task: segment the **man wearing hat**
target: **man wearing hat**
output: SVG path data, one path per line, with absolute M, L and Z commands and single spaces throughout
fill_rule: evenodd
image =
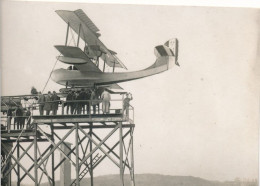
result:
M 79 94 L 80 99 L 79 97 L 79 99 L 83 101 L 84 100 L 86 99 L 86 93 L 84 89 L 85 88 L 82 88 Z M 84 115 L 85 113 L 85 104 L 87 103 L 81 102 L 79 104 L 80 115 L 81 114 L 81 110 Z
M 40 92 L 39 93 L 39 97 L 38 101 L 39 107 L 39 111 L 40 115 L 43 115 L 44 109 L 45 100 L 45 96 Z
M 49 115 L 51 110 L 52 110 L 52 102 L 51 104 L 52 98 L 51 99 L 52 96 L 50 91 L 48 91 L 48 94 L 45 98 L 44 110 L 46 110 L 46 115 Z
M 80 98 L 79 93 L 81 92 L 77 91 L 76 90 L 75 99 L 76 101 L 74 105 L 75 109 L 75 113 L 77 114 L 81 114 L 80 100 L 82 99 Z
M 52 113 L 53 115 L 57 115 L 58 106 L 60 98 L 58 96 L 54 90 L 53 93 L 53 94 L 51 98 L 52 102 Z
M 102 102 L 102 108 L 103 114 L 109 114 L 110 104 L 111 97 L 109 93 L 105 88 L 101 96 Z
M 128 119 L 129 117 L 129 110 L 130 102 L 133 98 L 131 94 L 132 93 L 128 93 L 127 92 L 126 97 L 123 101 L 123 115 L 126 110 L 126 115 Z
M 22 122 L 23 110 L 19 104 L 15 112 L 15 113 L 17 124 L 17 129 L 20 129 L 18 128 L 22 129 Z M 14 127 L 15 129 L 15 126 Z
M 71 91 L 70 89 L 66 97 L 67 104 L 66 102 L 67 108 L 67 114 L 69 114 L 69 110 L 70 108 L 70 113 L 73 114 L 73 110 L 72 106 L 73 108 L 73 103 L 69 101 L 72 101 L 73 99 L 72 89 Z

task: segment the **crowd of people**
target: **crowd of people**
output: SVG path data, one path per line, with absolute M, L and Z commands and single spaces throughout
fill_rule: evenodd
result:
M 90 114 L 91 110 L 91 106 L 93 110 L 93 114 L 97 114 L 96 113 L 97 110 L 99 114 L 99 107 L 101 100 L 101 96 L 98 90 L 96 89 L 88 89 L 86 90 L 82 88 L 80 91 L 75 91 L 69 90 L 69 91 L 66 98 L 67 114 Z
M 52 115 L 57 115 L 58 106 L 60 102 L 60 98 L 54 90 L 52 94 L 49 90 L 48 93 L 45 97 L 40 91 L 39 94 L 38 102 L 39 106 L 39 111 L 40 115 L 42 115 L 44 114 L 44 110 L 46 111 L 46 115 L 50 115 L 51 111 L 52 113 Z
M 91 106 L 94 114 L 98 113 L 99 115 L 100 107 L 100 103 L 102 103 L 102 111 L 104 114 L 108 114 L 110 109 L 110 105 L 111 97 L 109 93 L 106 89 L 101 93 L 98 89 L 86 89 L 86 91 L 83 87 L 81 90 L 77 91 L 73 91 L 70 89 L 67 94 L 66 99 L 66 103 L 65 101 L 64 108 L 66 105 L 66 113 L 69 114 L 91 114 Z M 51 94 L 50 90 L 46 96 L 45 96 L 39 92 L 39 96 L 38 100 L 39 110 L 40 115 L 44 115 L 44 110 L 46 115 L 57 115 L 58 107 L 59 109 L 59 104 L 61 103 L 60 98 L 56 93 L 54 90 Z
M 31 121 L 31 113 L 30 108 L 24 108 L 20 105 L 18 105 L 16 109 L 13 111 L 9 108 L 8 107 L 7 114 L 7 121 L 10 127 L 11 121 L 12 123 L 12 118 L 14 118 L 14 123 L 13 128 L 16 129 L 23 129 L 24 127 L 29 128 Z
M 86 89 L 82 88 L 81 90 L 77 91 L 69 90 L 66 97 L 66 101 L 63 102 L 63 110 L 66 106 L 66 114 L 91 114 L 95 114 L 100 112 L 100 105 L 102 102 L 102 114 L 110 114 L 110 107 L 111 95 L 105 88 L 102 92 L 97 89 Z M 42 115 L 57 115 L 57 113 L 59 106 L 62 102 L 60 98 L 54 90 L 51 94 L 50 90 L 47 95 L 43 95 L 40 91 L 38 94 L 38 98 L 39 114 Z M 14 129 L 22 129 L 29 126 L 31 122 L 31 107 L 27 108 L 23 108 L 21 104 L 13 111 L 9 108 L 7 111 L 8 122 L 10 125 L 14 117 Z M 131 94 L 127 93 L 123 101 L 123 106 L 122 113 L 126 113 L 127 117 L 129 115 L 129 111 L 130 101 L 133 99 Z

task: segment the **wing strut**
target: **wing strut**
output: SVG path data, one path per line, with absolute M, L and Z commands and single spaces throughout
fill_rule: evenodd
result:
M 104 61 L 103 72 L 105 72 L 105 59 Z
M 67 46 L 68 38 L 69 32 L 69 28 L 70 26 L 68 22 L 67 27 L 66 37 L 65 46 Z
M 79 26 L 78 37 L 77 44 L 77 48 L 79 46 L 79 42 L 80 36 L 81 32 L 80 34 L 81 28 L 81 23 Z
M 113 69 L 113 73 L 115 69 L 115 65 L 116 61 L 114 61 Z

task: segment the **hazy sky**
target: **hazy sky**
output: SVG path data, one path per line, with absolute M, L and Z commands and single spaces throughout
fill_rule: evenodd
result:
M 232 180 L 236 177 L 249 178 L 256 178 L 258 174 L 258 133 L 259 111 L 259 37 L 260 14 L 259 9 L 194 7 L 123 5 L 56 3 L 16 2 L 3 2 L 1 9 L 1 55 L 2 95 L 28 94 L 33 84 L 39 91 L 43 88 L 56 59 L 59 54 L 53 46 L 63 44 L 65 37 L 66 25 L 54 11 L 60 9 L 72 10 L 81 9 L 90 17 L 100 30 L 102 40 L 108 48 L 117 52 L 119 57 L 130 70 L 138 70 L 149 66 L 156 60 L 153 50 L 156 45 L 162 44 L 170 38 L 179 38 L 179 60 L 180 66 L 161 74 L 140 80 L 119 84 L 126 90 L 132 92 L 134 99 L 131 104 L 135 107 L 135 173 L 157 173 L 171 175 L 189 175 L 214 180 Z M 95 175 L 114 173 L 118 173 L 117 168 L 109 170 L 98 170 Z M 59 90 L 60 86 L 51 81 L 45 90 Z M 56 68 L 63 66 L 58 64 Z

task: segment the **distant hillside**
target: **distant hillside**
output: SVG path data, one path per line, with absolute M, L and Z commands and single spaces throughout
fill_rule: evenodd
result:
M 135 180 L 136 186 L 243 186 L 257 186 L 257 184 L 255 183 L 246 183 L 242 184 L 239 182 L 225 182 L 211 181 L 196 177 L 188 176 L 170 176 L 155 174 L 138 174 L 136 175 L 135 176 Z M 104 176 L 99 176 L 94 178 L 94 186 L 115 186 L 120 185 L 120 182 L 119 175 L 108 175 Z M 89 178 L 88 178 L 81 180 L 81 185 L 86 186 L 90 186 L 90 182 Z M 130 178 L 129 175 L 125 175 L 125 186 L 131 186 L 130 182 Z M 49 184 L 47 183 L 42 183 L 41 186 L 49 186 Z M 55 185 L 59 186 L 59 181 L 57 181 Z M 29 186 L 25 184 L 24 184 L 20 185 L 23 186 Z M 13 186 L 17 186 L 14 182 Z

